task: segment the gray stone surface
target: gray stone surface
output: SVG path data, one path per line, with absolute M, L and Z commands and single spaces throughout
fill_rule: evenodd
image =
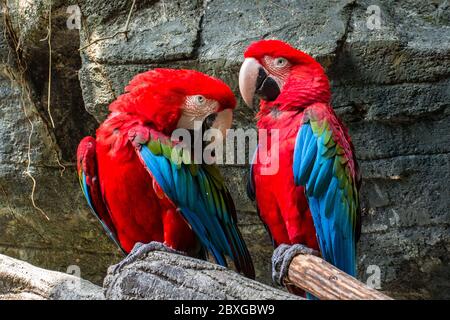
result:
M 111 35 L 123 27 L 132 1 L 106 1 L 79 0 L 84 25 L 80 33 L 65 29 L 65 11 L 68 1 L 54 1 L 54 69 L 53 110 L 57 125 L 56 131 L 49 127 L 46 109 L 47 43 L 39 40 L 45 37 L 47 23 L 46 2 L 36 1 L 37 6 L 12 12 L 16 35 L 21 35 L 24 58 L 32 67 L 26 73 L 26 79 L 31 84 L 36 130 L 33 140 L 33 169 L 38 180 L 37 201 L 51 216 L 51 222 L 44 221 L 29 203 L 30 183 L 23 175 L 28 124 L 17 106 L 20 84 L 13 84 L 2 72 L 0 124 L 2 139 L 0 143 L 0 182 L 9 196 L 0 191 L 0 250 L 49 267 L 63 269 L 78 259 L 87 278 L 97 281 L 103 276 L 106 265 L 117 259 L 116 251 L 90 217 L 78 188 L 74 168 L 69 166 L 61 179 L 54 155 L 55 149 L 65 162 L 73 162 L 76 143 L 82 135 L 93 134 L 96 123 L 106 117 L 108 104 L 121 94 L 125 85 L 135 74 L 156 66 L 194 68 L 222 78 L 237 92 L 237 78 L 243 50 L 253 40 L 273 37 L 288 41 L 316 57 L 326 68 L 332 82 L 333 106 L 349 127 L 363 173 L 362 201 L 363 209 L 363 232 L 359 248 L 359 278 L 364 281 L 369 277 L 368 265 L 380 266 L 382 289 L 396 298 L 449 298 L 450 204 L 448 189 L 450 166 L 449 151 L 450 131 L 449 113 L 450 83 L 450 10 L 448 0 L 419 1 L 407 0 L 397 2 L 360 0 L 352 1 L 138 1 L 132 16 L 127 40 L 123 34 L 88 47 L 80 54 L 76 49 L 79 43 L 83 46 L 99 37 Z M 238 208 L 241 227 L 257 266 L 257 279 L 270 284 L 270 241 L 256 215 L 254 207 L 245 197 L 246 166 L 230 166 L 223 169 Z M 252 127 L 255 113 L 239 103 L 235 116 L 234 126 Z M 366 25 L 369 5 L 378 5 L 381 10 L 381 29 L 369 30 Z M 11 66 L 11 55 L 4 39 L 0 43 L 1 66 Z M 79 81 L 75 76 L 79 68 Z
M 315 0 L 297 1 L 242 1 L 208 1 L 204 18 L 201 47 L 199 49 L 199 59 L 204 60 L 222 61 L 226 65 L 230 63 L 241 64 L 243 51 L 251 41 L 268 37 L 273 37 L 285 40 L 298 47 L 322 58 L 332 56 L 338 45 L 338 41 L 344 37 L 347 31 L 348 20 L 351 9 L 356 1 L 346 0 L 322 1 L 319 6 Z
M 10 47 L 4 32 L 5 25 L 0 26 L 0 47 L 2 60 L 0 66 L 0 252 L 28 261 L 39 266 L 65 272 L 71 264 L 79 266 L 83 277 L 101 284 L 108 265 L 117 261 L 120 256 L 85 205 L 85 200 L 79 190 L 79 185 L 74 164 L 75 151 L 80 138 L 93 131 L 95 122 L 89 114 L 84 111 L 77 73 L 81 60 L 76 52 L 78 37 L 77 31 L 71 34 L 65 29 L 65 19 L 58 19 L 56 9 L 53 16 L 55 25 L 53 32 L 53 58 L 52 113 L 55 120 L 56 128 L 51 128 L 46 107 L 48 81 L 47 77 L 48 55 L 46 43 L 38 41 L 45 37 L 45 31 L 38 33 L 37 29 L 46 30 L 32 15 L 23 21 L 17 20 L 20 16 L 12 14 L 12 29 L 23 25 L 27 36 L 20 42 L 27 43 L 26 48 L 18 51 L 18 57 Z M 30 152 L 30 172 L 37 181 L 34 196 L 36 204 L 51 219 L 47 221 L 43 215 L 31 205 L 32 180 L 24 174 L 28 161 L 28 148 Z M 58 157 L 66 167 L 63 173 L 57 162 Z M 28 146 L 28 138 L 31 133 L 30 150 Z M 11 12 L 18 8 L 11 5 Z M 32 133 L 28 117 L 33 125 Z M 65 6 L 59 12 L 65 13 Z M 33 25 L 37 30 L 31 31 Z

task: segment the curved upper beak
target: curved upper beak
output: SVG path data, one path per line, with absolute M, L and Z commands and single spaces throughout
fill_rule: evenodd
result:
M 280 93 L 280 89 L 276 81 L 271 77 L 268 74 L 264 67 L 254 58 L 246 58 L 240 69 L 239 78 L 239 87 L 241 95 L 245 103 L 250 107 L 252 107 L 255 94 L 262 99 L 268 101 L 272 101 L 276 99 Z
M 247 106 L 252 107 L 257 84 L 257 79 L 259 74 L 259 70 L 264 68 L 259 64 L 257 60 L 253 58 L 246 58 L 240 69 L 239 76 L 239 87 L 241 95 L 244 101 Z

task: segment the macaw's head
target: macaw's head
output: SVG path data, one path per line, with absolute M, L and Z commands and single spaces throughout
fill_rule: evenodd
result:
M 135 117 L 156 130 L 169 135 L 177 128 L 194 129 L 194 123 L 198 121 L 204 123 L 208 123 L 208 127 L 219 129 L 225 134 L 226 129 L 231 128 L 232 118 L 232 110 L 236 104 L 235 96 L 229 87 L 222 81 L 194 70 L 186 70 L 166 69 L 158 68 L 135 76 L 125 89 L 127 92 L 110 105 L 110 111 L 126 113 Z
M 255 95 L 261 99 L 261 110 L 268 109 L 276 107 L 280 110 L 290 110 L 301 109 L 314 102 L 323 102 L 328 103 L 330 99 L 329 81 L 321 65 L 310 56 L 302 51 L 296 49 L 284 42 L 277 40 L 263 40 L 252 43 L 247 49 L 244 54 L 245 60 L 241 67 L 239 77 L 239 86 L 241 94 L 245 102 L 248 106 L 252 106 Z

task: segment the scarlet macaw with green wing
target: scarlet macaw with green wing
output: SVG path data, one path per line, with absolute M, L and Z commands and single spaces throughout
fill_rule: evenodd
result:
M 195 164 L 187 148 L 175 148 L 180 141 L 171 141 L 171 134 L 177 129 L 194 130 L 196 121 L 207 123 L 212 127 L 219 129 L 224 133 L 231 126 L 232 114 L 236 101 L 231 89 L 222 81 L 193 70 L 154 69 L 136 76 L 126 88 L 126 93 L 120 96 L 109 107 L 111 113 L 96 132 L 96 139 L 89 137 L 82 139 L 77 152 L 79 177 L 82 189 L 89 205 L 109 235 L 125 253 L 131 253 L 118 267 L 122 267 L 144 253 L 153 250 L 175 250 L 202 258 L 208 252 L 213 256 L 218 264 L 226 266 L 226 256 L 233 261 L 237 270 L 249 277 L 255 277 L 252 260 L 236 224 L 236 212 L 232 199 L 216 166 L 203 164 Z
M 246 104 L 251 106 L 255 95 L 260 98 L 260 107 L 257 116 L 259 129 L 267 129 L 269 138 L 264 146 L 260 144 L 258 149 L 267 148 L 268 152 L 256 152 L 255 162 L 252 164 L 248 190 L 251 198 L 255 199 L 260 216 L 270 233 L 275 247 L 282 244 L 303 246 L 319 251 L 324 259 L 352 276 L 356 274 L 356 244 L 360 231 L 360 219 L 359 196 L 360 177 L 352 143 L 347 130 L 333 110 L 330 104 L 331 95 L 328 79 L 321 65 L 310 56 L 281 41 L 275 40 L 261 40 L 250 45 L 244 53 L 245 60 L 240 70 L 239 83 L 241 94 Z M 263 170 L 273 164 L 274 156 L 278 156 L 279 170 L 274 174 L 265 175 Z M 271 144 L 270 134 L 273 129 L 278 130 L 279 138 L 275 145 Z M 275 155 L 269 151 L 279 149 L 279 154 Z

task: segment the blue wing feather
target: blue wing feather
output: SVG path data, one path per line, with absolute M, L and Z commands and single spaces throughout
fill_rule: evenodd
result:
M 93 204 L 92 203 L 91 195 L 90 194 L 89 187 L 87 184 L 86 174 L 82 170 L 80 174 L 81 186 L 82 192 L 93 214 L 100 223 L 103 228 L 111 240 L 125 253 L 124 249 L 122 247 L 119 242 L 115 233 L 111 229 L 100 217 Z
M 296 184 L 305 186 L 305 191 L 314 223 L 321 253 L 324 259 L 351 275 L 354 276 L 356 271 L 354 232 L 355 232 L 351 209 L 351 200 L 346 189 L 346 181 L 341 181 L 337 175 L 335 158 L 339 156 L 335 151 L 335 143 L 330 143 L 330 132 L 326 130 L 319 130 L 315 132 L 310 122 L 306 122 L 300 127 L 296 138 L 293 163 L 293 171 Z
M 304 150 L 307 149 L 304 152 L 302 151 L 296 154 L 296 157 L 299 157 L 300 154 L 304 154 L 304 156 L 296 161 L 300 163 L 299 171 L 298 172 L 298 176 L 294 176 L 295 180 L 298 185 L 305 185 L 308 180 L 314 165 L 314 160 L 316 156 L 317 150 L 317 143 L 310 143 L 307 145 L 303 145 Z M 311 138 L 309 141 L 313 141 Z
M 84 172 L 82 172 L 82 191 L 88 203 L 89 207 L 93 210 L 94 210 L 91 200 L 91 198 L 88 191 L 88 188 L 86 180 L 86 176 Z
M 163 154 L 154 154 L 145 144 L 138 153 L 147 169 L 163 191 L 178 208 L 202 244 L 214 257 L 217 263 L 224 266 L 228 265 L 224 256 L 232 258 L 238 268 L 250 276 L 254 273 L 253 266 L 248 250 L 230 216 L 232 208 L 226 204 L 225 195 L 226 190 L 217 179 L 201 166 L 197 166 L 194 175 L 186 164 L 176 165 Z

